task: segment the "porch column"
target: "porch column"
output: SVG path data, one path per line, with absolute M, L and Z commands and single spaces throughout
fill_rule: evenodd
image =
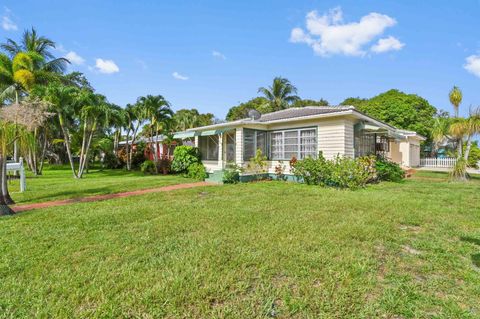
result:
M 236 165 L 241 166 L 243 166 L 243 128 L 236 128 L 235 133 L 235 161 Z
M 224 134 L 222 133 L 220 133 L 218 137 L 218 165 L 220 169 L 222 169 L 224 168 L 223 157 L 223 144 Z

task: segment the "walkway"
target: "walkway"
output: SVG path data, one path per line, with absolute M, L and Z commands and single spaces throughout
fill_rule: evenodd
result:
M 179 184 L 148 189 L 138 190 L 133 191 L 110 194 L 89 196 L 87 197 L 52 201 L 13 206 L 12 209 L 16 212 L 20 212 L 44 208 L 63 206 L 76 203 L 91 202 L 106 200 L 110 199 L 121 198 L 151 193 L 173 191 L 173 190 L 193 188 L 197 187 L 206 186 L 219 185 L 215 184 L 206 182 L 197 182 L 191 183 Z

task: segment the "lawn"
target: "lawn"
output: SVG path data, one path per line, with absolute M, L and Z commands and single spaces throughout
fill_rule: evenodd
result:
M 480 178 L 465 184 L 447 183 L 445 174 L 423 172 L 402 183 L 384 183 L 356 191 L 344 191 L 280 182 L 268 182 L 206 187 L 38 210 L 0 219 L 0 317 L 116 318 L 261 318 L 266 317 L 287 318 L 480 318 Z
M 74 179 L 70 170 L 64 167 L 51 166 L 43 170 L 43 176 L 37 177 L 28 174 L 27 181 L 27 192 L 19 193 L 19 180 L 12 180 L 9 185 L 13 199 L 19 204 L 49 201 L 61 199 L 85 197 L 86 196 L 114 193 L 165 186 L 169 185 L 185 183 L 194 181 L 178 175 L 155 176 L 151 175 L 146 175 L 140 172 L 136 171 L 129 172 L 121 170 L 108 170 L 92 169 L 81 179 Z

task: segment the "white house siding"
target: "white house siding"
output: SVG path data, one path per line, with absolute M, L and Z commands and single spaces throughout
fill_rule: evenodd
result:
M 353 130 L 354 122 L 348 119 L 330 119 L 318 123 L 318 150 L 323 152 L 323 154 L 327 159 L 331 159 L 338 155 L 352 157 L 354 156 L 354 128 Z
M 331 159 L 337 155 L 354 157 L 354 122 L 346 118 L 335 119 L 322 119 L 273 124 L 266 126 L 265 129 L 269 131 L 314 127 L 317 129 L 317 150 L 322 152 L 327 159 Z M 243 161 L 243 134 L 242 129 L 237 129 L 236 141 L 237 165 L 247 165 Z M 267 161 L 267 168 L 269 173 L 275 173 L 275 167 L 282 162 L 285 167 L 285 174 L 290 174 L 290 168 L 288 159 L 283 161 Z

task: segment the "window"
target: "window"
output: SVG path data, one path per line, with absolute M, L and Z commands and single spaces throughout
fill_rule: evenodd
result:
M 218 159 L 218 155 L 219 147 L 218 143 L 219 139 L 218 135 L 213 135 L 209 136 L 200 136 L 199 139 L 199 147 L 202 159 L 205 160 L 210 160 L 217 161 Z
M 270 132 L 270 139 L 271 143 L 270 150 L 270 156 L 272 160 L 290 160 L 293 156 L 299 159 L 303 159 L 310 156 L 314 158 L 317 154 L 317 146 L 316 129 L 303 129 L 279 131 Z
M 264 155 L 267 153 L 267 146 L 266 144 L 267 140 L 267 136 L 266 132 L 262 131 L 255 130 L 249 129 L 243 129 L 244 141 L 244 152 L 243 161 L 250 161 L 250 159 L 254 157 L 257 149 L 260 149 Z

